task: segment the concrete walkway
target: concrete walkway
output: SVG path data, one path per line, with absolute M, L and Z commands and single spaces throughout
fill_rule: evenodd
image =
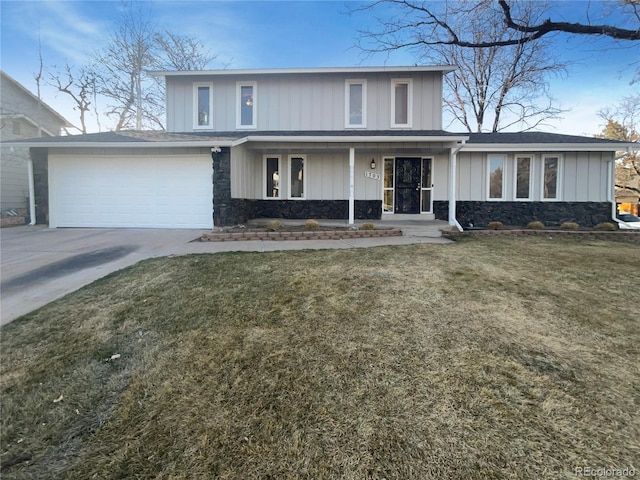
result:
M 148 258 L 175 255 L 240 251 L 268 252 L 285 250 L 362 248 L 386 245 L 402 245 L 420 243 L 446 243 L 451 242 L 441 237 L 438 228 L 445 226 L 446 222 L 380 222 L 376 225 L 400 227 L 405 235 L 398 237 L 370 238 L 343 240 L 332 240 L 203 242 L 197 241 L 203 232 L 199 230 L 119 229 L 50 229 L 44 226 L 25 226 L 0 229 L 0 326 L 5 324 L 20 316 L 30 312 L 109 274 Z M 320 222 L 324 225 L 345 225 L 344 222 Z

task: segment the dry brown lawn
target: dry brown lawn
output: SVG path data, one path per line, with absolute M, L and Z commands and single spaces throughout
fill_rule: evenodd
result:
M 112 275 L 1 328 L 2 479 L 220 478 L 225 479 L 391 479 L 576 478 L 576 468 L 640 468 L 640 252 L 637 246 L 617 243 L 498 237 L 463 240 L 451 245 L 422 245 L 349 250 L 199 255 L 149 260 Z

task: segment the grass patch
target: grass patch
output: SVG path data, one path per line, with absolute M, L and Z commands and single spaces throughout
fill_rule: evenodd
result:
M 198 255 L 148 260 L 105 278 L 2 328 L 1 402 L 3 479 L 205 478 L 574 478 L 575 467 L 636 467 L 640 452 L 640 366 L 638 292 L 632 288 L 624 299 L 619 291 L 640 282 L 640 258 L 636 246 L 616 243 L 502 237 L 462 239 L 451 245 L 432 244 L 353 250 Z

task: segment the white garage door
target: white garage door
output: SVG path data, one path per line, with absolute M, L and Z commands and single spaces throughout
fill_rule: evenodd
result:
M 212 188 L 212 163 L 209 155 L 129 155 L 125 156 L 69 155 L 49 154 L 49 206 L 51 227 L 131 227 L 154 228 L 213 228 Z

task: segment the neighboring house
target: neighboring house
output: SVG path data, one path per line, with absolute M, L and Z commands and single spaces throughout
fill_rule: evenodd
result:
M 358 219 L 404 218 L 448 220 L 451 225 L 478 226 L 496 220 L 513 225 L 525 225 L 534 218 L 551 225 L 570 220 L 588 226 L 612 219 L 614 151 L 629 148 L 630 144 L 610 140 L 543 133 L 505 133 L 483 134 L 451 133 L 442 130 L 442 77 L 456 67 L 446 66 L 417 66 L 156 72 L 167 80 L 167 132 L 116 132 L 31 140 L 33 161 L 48 165 L 48 198 L 37 202 L 47 207 L 51 227 L 120 227 L 207 228 L 237 224 L 256 217 L 344 219 L 351 223 Z
M 6 142 L 37 137 L 48 137 L 60 135 L 62 128 L 71 126 L 67 120 L 35 96 L 19 83 L 3 71 L 0 71 L 0 142 Z M 28 147 L 8 147 L 2 146 L 0 150 L 0 176 L 1 180 L 0 191 L 0 211 L 10 210 L 18 214 L 22 219 L 27 215 L 29 190 L 28 179 L 28 171 L 29 151 Z

